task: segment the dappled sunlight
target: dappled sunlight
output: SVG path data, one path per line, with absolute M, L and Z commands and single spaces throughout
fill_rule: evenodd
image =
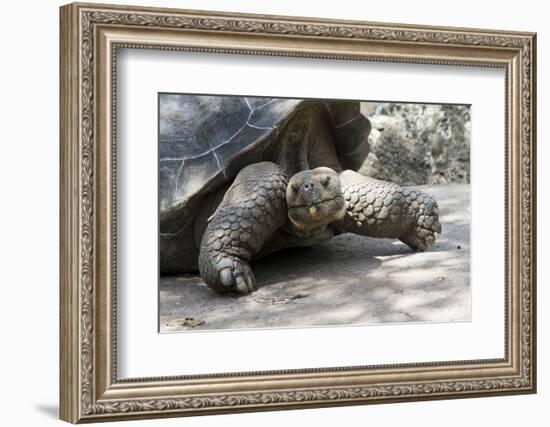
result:
M 219 295 L 207 287 L 198 275 L 162 276 L 160 285 L 161 311 L 161 330 L 175 330 L 172 326 L 162 327 L 174 319 L 188 318 L 205 320 L 204 324 L 180 329 L 265 328 L 387 323 L 398 322 L 432 322 L 469 321 L 471 317 L 470 286 L 469 213 L 469 185 L 454 185 L 446 192 L 441 188 L 430 187 L 428 193 L 437 198 L 444 221 L 443 233 L 427 252 L 415 252 L 394 239 L 377 239 L 349 234 L 340 235 L 327 242 L 313 247 L 292 249 L 279 252 L 252 263 L 259 290 L 251 294 L 239 297 Z

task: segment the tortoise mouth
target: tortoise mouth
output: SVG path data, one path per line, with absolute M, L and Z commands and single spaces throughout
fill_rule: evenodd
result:
M 336 201 L 338 199 L 342 199 L 343 202 L 343 196 L 341 195 L 336 195 L 336 196 L 329 198 L 316 202 L 297 204 L 295 204 L 291 206 L 289 206 L 289 209 L 298 208 L 303 208 L 316 207 L 321 205 L 325 203 L 328 203 L 332 201 Z
M 288 211 L 288 217 L 295 226 L 301 229 L 313 228 L 339 220 L 343 219 L 345 212 L 345 203 L 343 195 L 336 195 L 336 196 L 319 201 L 320 202 L 306 204 L 294 205 L 289 206 Z

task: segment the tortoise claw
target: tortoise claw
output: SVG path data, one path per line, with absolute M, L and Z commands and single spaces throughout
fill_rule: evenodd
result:
M 419 209 L 417 213 L 417 219 L 411 230 L 400 237 L 400 240 L 414 250 L 424 251 L 435 242 L 436 238 L 435 233 L 441 234 L 442 229 L 440 221 L 439 223 L 438 209 L 437 204 L 434 199 L 427 195 L 423 195 L 423 203 L 419 204 Z
M 250 265 L 245 261 L 233 256 L 226 255 L 219 260 L 213 268 L 212 274 L 203 278 L 208 284 L 224 292 L 231 292 L 243 295 L 249 294 L 257 289 L 254 276 Z

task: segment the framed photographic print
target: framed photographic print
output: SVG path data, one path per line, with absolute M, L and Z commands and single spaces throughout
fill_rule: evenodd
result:
M 534 33 L 434 27 L 74 3 L 61 8 L 61 352 L 61 418 L 74 423 L 81 422 L 528 393 L 536 391 L 535 117 L 536 49 Z

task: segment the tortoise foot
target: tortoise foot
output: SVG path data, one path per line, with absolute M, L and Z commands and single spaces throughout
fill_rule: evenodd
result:
M 437 202 L 430 196 L 417 189 L 401 187 L 393 183 L 364 176 L 348 169 L 339 175 L 346 203 L 346 214 L 342 222 L 336 225 L 343 231 L 372 237 L 397 238 L 414 250 L 425 250 L 436 241 L 435 233 L 441 233 L 441 225 L 439 221 Z
M 416 221 L 413 225 L 413 227 L 400 237 L 400 240 L 414 250 L 424 251 L 435 242 L 436 238 L 435 233 L 441 233 L 441 225 L 439 221 L 438 210 L 437 204 L 433 198 L 424 194 L 420 194 L 418 198 L 419 202 L 416 214 Z
M 261 162 L 246 167 L 241 170 L 232 185 L 226 192 L 222 201 L 214 213 L 208 220 L 208 225 L 202 237 L 198 263 L 201 276 L 212 289 L 222 293 L 230 293 L 247 294 L 256 289 L 254 276 L 248 262 L 261 251 L 265 243 L 287 221 L 287 212 L 284 198 L 287 180 L 285 174 L 275 163 Z
M 206 263 L 201 266 L 201 275 L 207 284 L 212 288 L 219 292 L 226 293 L 235 293 L 245 295 L 256 290 L 256 285 L 255 278 L 249 263 L 237 257 L 227 254 L 219 253 L 215 258 Z

